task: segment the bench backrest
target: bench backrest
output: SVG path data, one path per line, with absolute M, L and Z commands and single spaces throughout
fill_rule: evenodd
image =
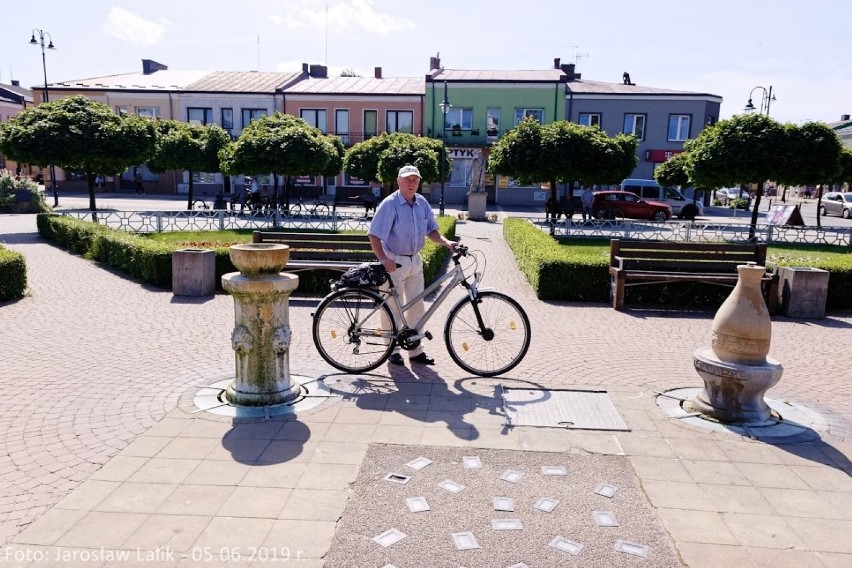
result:
M 736 266 L 752 262 L 764 267 L 766 258 L 766 243 L 693 243 L 645 241 L 622 241 L 614 238 L 611 242 L 610 265 L 627 270 L 677 271 L 711 273 L 728 272 L 737 273 Z
M 364 234 L 307 233 L 253 231 L 253 243 L 281 243 L 290 246 L 290 258 L 296 260 L 342 260 L 360 262 L 375 260 L 368 237 Z

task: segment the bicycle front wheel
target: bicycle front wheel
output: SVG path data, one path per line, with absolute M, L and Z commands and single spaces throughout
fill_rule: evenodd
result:
M 366 372 L 379 366 L 390 356 L 395 342 L 389 338 L 396 335 L 396 327 L 389 308 L 375 292 L 358 289 L 344 289 L 331 294 L 321 301 L 313 315 L 313 339 L 320 356 L 332 366 L 342 371 L 352 373 Z
M 464 298 L 453 307 L 449 313 L 444 332 L 444 337 L 449 354 L 456 364 L 472 374 L 487 377 L 503 374 L 519 364 L 527 352 L 531 341 L 531 331 L 528 316 L 515 300 L 499 292 L 484 291 L 479 293 L 477 300 L 473 301 L 468 297 Z
M 202 200 L 196 200 L 193 202 L 192 209 L 195 210 L 204 210 L 208 209 L 206 202 Z
M 303 214 L 303 208 L 301 205 L 297 204 L 289 208 L 289 210 L 290 216 L 295 217 L 301 217 Z
M 319 203 L 315 208 L 315 214 L 319 217 L 327 217 L 329 214 L 329 206 L 323 203 Z

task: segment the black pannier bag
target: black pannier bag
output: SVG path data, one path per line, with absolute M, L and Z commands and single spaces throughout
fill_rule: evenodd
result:
M 346 287 L 363 287 L 376 288 L 382 285 L 388 280 L 389 276 L 380 263 L 371 263 L 363 263 L 349 269 L 341 275 L 340 279 L 336 282 L 336 286 L 341 288 Z

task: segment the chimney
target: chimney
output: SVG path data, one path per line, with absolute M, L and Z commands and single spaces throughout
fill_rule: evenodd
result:
M 327 78 L 327 67 L 322 65 L 315 64 L 310 66 L 310 71 L 309 73 L 311 77 L 316 78 Z
M 430 71 L 433 70 L 438 69 L 442 69 L 442 66 L 441 61 L 439 56 L 435 56 L 437 57 L 430 57 Z
M 559 69 L 561 68 L 560 64 L 561 62 L 561 58 L 554 58 L 554 69 Z
M 377 79 L 381 79 L 382 77 L 382 67 L 375 67 L 374 70 L 374 77 Z
M 571 63 L 572 64 L 561 64 L 559 68 L 561 69 L 566 76 L 568 82 L 581 78 L 581 74 L 575 73 L 575 64 Z
M 152 60 L 148 59 L 142 59 L 143 69 L 143 74 L 148 75 L 152 74 L 157 71 L 162 70 L 167 70 L 168 66 L 162 64 Z
M 20 81 L 18 80 L 13 80 L 15 79 L 11 80 L 11 85 L 17 87 L 21 86 L 20 85 Z M 848 120 L 848 116 L 847 114 L 847 118 Z
M 850 115 L 848 114 L 844 114 L 842 115 L 841 116 L 841 121 L 849 121 L 850 119 Z M 17 82 L 16 81 L 12 81 L 13 85 L 16 85 Z
M 309 64 L 307 63 L 303 63 L 302 66 L 302 73 L 307 75 L 308 73 L 309 75 Z

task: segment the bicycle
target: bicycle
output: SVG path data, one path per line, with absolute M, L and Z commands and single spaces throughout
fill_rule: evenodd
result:
M 304 202 L 301 196 L 299 195 L 297 203 L 290 207 L 290 216 L 300 216 L 304 215 L 324 217 L 329 215 L 330 208 L 326 203 L 318 198 L 311 205 Z
M 357 373 L 375 369 L 389 358 L 396 344 L 405 350 L 415 349 L 423 338 L 432 339 L 431 332 L 421 330 L 458 283 L 468 292 L 449 311 L 444 329 L 446 347 L 453 361 L 464 370 L 476 375 L 487 377 L 503 374 L 519 364 L 527 352 L 531 341 L 530 323 L 526 313 L 516 301 L 501 292 L 478 289 L 483 273 L 477 272 L 480 256 L 459 244 L 452 255 L 453 268 L 405 305 L 401 305 L 399 296 L 385 268 L 379 263 L 369 263 L 370 269 L 377 272 L 381 283 L 388 282 L 386 287 L 332 287 L 332 292 L 321 300 L 313 314 L 312 338 L 322 358 L 332 366 L 344 372 Z M 410 326 L 404 314 L 414 303 L 421 300 L 447 282 L 447 284 L 419 321 Z M 461 257 L 472 257 L 473 276 L 468 276 L 460 263 Z
M 212 205 L 207 203 L 206 199 L 207 195 L 206 193 L 202 193 L 201 197 L 195 199 L 192 203 L 192 210 L 208 210 L 212 209 Z

